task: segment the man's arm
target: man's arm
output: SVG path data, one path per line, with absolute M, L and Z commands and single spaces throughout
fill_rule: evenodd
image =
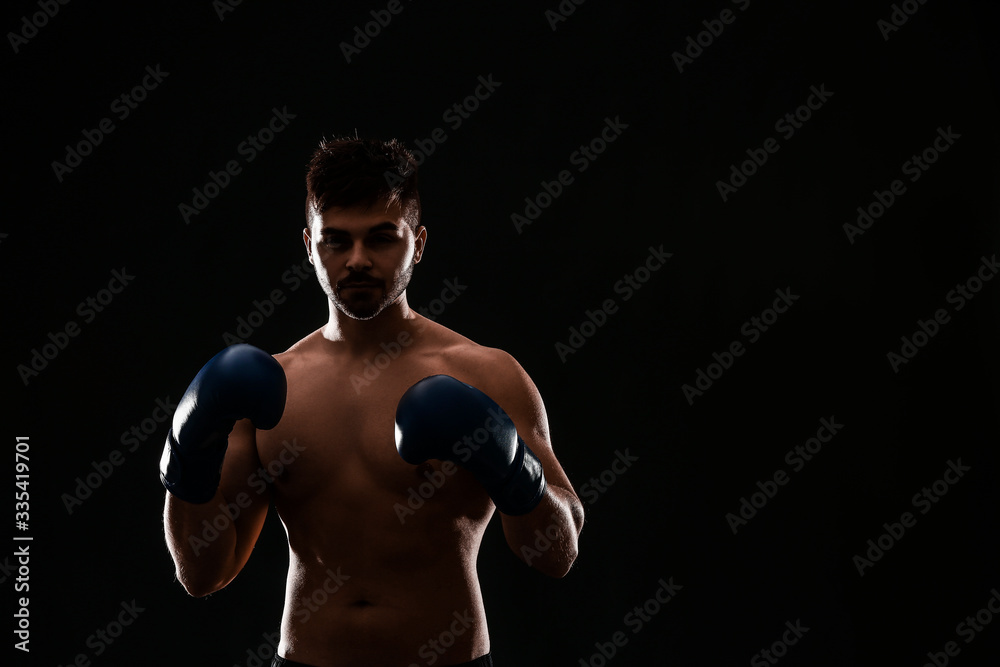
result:
M 164 524 L 167 545 L 175 564 L 177 578 L 191 596 L 201 597 L 216 592 L 230 583 L 246 564 L 262 528 L 269 505 L 270 493 L 258 472 L 260 465 L 256 450 L 255 428 L 248 419 L 237 422 L 229 438 L 219 487 L 211 501 L 201 504 L 186 502 L 167 492 L 164 513 Z
M 429 376 L 412 385 L 401 397 L 396 410 L 396 446 L 401 457 L 413 466 L 429 459 L 452 460 L 472 472 L 501 512 L 507 543 L 526 563 L 551 576 L 564 577 L 576 559 L 578 539 L 584 521 L 583 508 L 568 479 L 552 452 L 544 406 L 532 381 L 511 356 L 499 350 L 479 347 L 459 374 L 470 382 L 448 375 Z M 538 549 L 542 534 L 549 542 Z
M 578 554 L 578 539 L 585 520 L 583 506 L 555 455 L 551 446 L 546 412 L 540 394 L 529 376 L 515 360 L 504 352 L 496 364 L 497 401 L 515 424 L 519 436 L 542 463 L 547 489 L 540 503 L 527 514 L 516 516 L 500 514 L 507 544 L 527 564 L 550 576 L 563 577 L 568 573 Z
M 175 563 L 177 576 L 188 592 L 196 596 L 204 596 L 226 586 L 243 567 L 258 536 L 267 510 L 266 486 L 262 482 L 256 487 L 263 493 L 254 493 L 249 488 L 259 467 L 255 439 L 255 428 L 273 429 L 281 419 L 286 398 L 287 384 L 283 368 L 276 359 L 252 345 L 240 344 L 225 348 L 206 363 L 192 381 L 178 404 L 160 462 L 160 479 L 167 490 L 164 523 L 167 544 Z

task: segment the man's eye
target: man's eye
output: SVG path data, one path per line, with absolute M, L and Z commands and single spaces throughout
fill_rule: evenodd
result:
M 345 246 L 344 241 L 340 239 L 328 237 L 329 238 L 324 239 L 324 245 L 330 248 L 336 249 Z
M 395 236 L 386 235 L 377 235 L 372 237 L 374 242 L 379 243 L 390 243 L 396 240 Z

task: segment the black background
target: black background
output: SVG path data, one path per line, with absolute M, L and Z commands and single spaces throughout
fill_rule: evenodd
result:
M 967 644 L 955 626 L 984 607 L 999 582 L 996 469 L 998 287 L 990 282 L 960 311 L 946 297 L 997 252 L 997 10 L 991 3 L 928 1 L 885 39 L 877 23 L 894 12 L 890 3 L 706 2 L 585 2 L 553 30 L 544 13 L 553 3 L 410 3 L 348 64 L 340 47 L 386 3 L 243 3 L 220 17 L 211 2 L 137 5 L 71 2 L 5 60 L 6 214 L 0 226 L 0 265 L 4 287 L 6 483 L 13 486 L 14 437 L 30 436 L 31 655 L 15 652 L 15 664 L 68 665 L 82 653 L 96 665 L 246 665 L 280 620 L 288 546 L 273 512 L 248 566 L 228 588 L 206 599 L 189 599 L 175 579 L 163 538 L 157 466 L 166 424 L 130 453 L 120 436 L 152 415 L 158 398 L 177 400 L 200 366 L 226 344 L 222 337 L 276 288 L 288 298 L 246 341 L 275 353 L 323 323 L 327 306 L 313 279 L 294 292 L 281 276 L 305 257 L 301 241 L 304 165 L 320 137 L 351 133 L 416 142 L 441 126 L 448 136 L 424 161 L 420 175 L 429 248 L 408 293 L 411 306 L 429 305 L 452 278 L 468 287 L 438 320 L 479 343 L 505 349 L 522 362 L 546 400 L 556 452 L 580 493 L 626 449 L 639 460 L 591 503 L 576 566 L 564 580 L 550 580 L 522 565 L 493 524 L 482 549 L 479 571 L 498 665 L 600 665 L 596 646 L 622 630 L 629 640 L 607 664 L 746 665 L 797 620 L 810 629 L 779 665 L 922 665 L 949 640 L 962 648 L 952 665 L 990 665 L 1000 654 L 1000 628 L 987 625 Z M 725 517 L 785 464 L 784 453 L 815 435 L 820 419 L 833 417 L 845 427 L 734 536 Z M 691 405 L 681 391 L 767 307 L 784 288 L 800 298 Z M 715 185 L 770 136 L 781 148 L 724 203 Z M 897 178 L 907 191 L 852 245 L 843 227 Z M 177 209 L 233 158 L 243 170 L 187 225 Z M 941 307 L 952 319 L 896 373 L 886 358 Z M 854 558 L 907 510 L 917 523 L 860 577 Z M 574 182 L 519 234 L 510 218 L 565 168 Z M 619 309 L 564 362 L 554 347 L 609 297 Z M 60 182 L 51 167 L 107 116 L 116 128 Z M 672 57 L 726 7 L 737 17 L 680 73 Z M 126 119 L 116 119 L 109 106 L 156 65 L 169 74 Z M 236 147 L 284 107 L 295 117 L 250 164 Z M 449 127 L 441 115 L 490 75 L 501 84 L 458 129 Z M 684 588 L 636 634 L 624 618 L 670 578 Z M 948 127 L 961 137 L 914 183 L 900 169 Z M 910 501 L 958 459 L 971 469 L 924 515 Z M 76 311 L 123 267 L 136 278 L 89 324 Z M 26 384 L 18 370 L 71 320 L 82 330 Z M 789 139 L 773 127 L 821 85 L 834 95 Z M 660 246 L 673 257 L 627 300 L 613 288 Z M 598 136 L 608 117 L 628 126 L 582 173 L 569 155 Z M 125 461 L 69 512 L 64 498 L 117 448 Z M 99 656 L 92 636 L 133 600 L 144 610 Z M 4 10 L 4 31 L 18 31 L 38 5 L 18 1 Z M 15 600 L 16 560 L 8 555 L 1 578 Z

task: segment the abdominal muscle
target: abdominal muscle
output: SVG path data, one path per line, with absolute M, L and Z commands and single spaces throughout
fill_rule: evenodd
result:
M 282 503 L 280 493 L 274 497 L 289 538 L 290 559 L 279 653 L 286 658 L 319 667 L 345 667 L 357 665 L 449 665 L 468 661 L 489 652 L 488 628 L 476 569 L 478 551 L 491 508 L 483 495 L 481 517 L 457 516 L 452 505 L 434 498 L 412 513 L 405 513 L 402 524 L 393 504 L 405 507 L 406 499 L 370 489 L 363 497 L 349 500 L 339 493 L 336 512 L 317 512 L 316 505 L 331 507 L 327 502 Z M 438 492 L 443 495 L 483 494 L 468 474 L 461 470 Z

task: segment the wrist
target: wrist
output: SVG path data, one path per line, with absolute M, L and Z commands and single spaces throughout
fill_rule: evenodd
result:
M 501 513 L 514 516 L 526 514 L 536 507 L 544 497 L 547 486 L 542 465 L 538 458 L 518 435 L 518 446 L 508 475 L 502 482 L 487 490 L 497 508 Z
M 180 446 L 171 428 L 168 434 L 160 462 L 160 479 L 166 490 L 176 497 L 187 502 L 198 504 L 206 503 L 212 500 L 218 488 L 221 477 L 221 468 L 225 453 L 225 448 L 186 449 Z

